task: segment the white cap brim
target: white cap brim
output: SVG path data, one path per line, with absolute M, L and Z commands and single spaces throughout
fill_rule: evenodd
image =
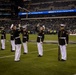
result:
M 64 24 L 60 24 L 60 26 L 65 27 L 65 25 Z

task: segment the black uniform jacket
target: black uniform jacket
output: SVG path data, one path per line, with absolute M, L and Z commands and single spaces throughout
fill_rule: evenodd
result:
M 14 36 L 14 30 L 11 30 L 10 33 L 10 40 L 14 40 L 15 39 Z
M 1 39 L 6 39 L 6 34 L 5 30 L 2 30 L 1 33 Z
M 44 40 L 44 31 L 42 30 L 38 32 L 37 41 L 38 42 L 43 42 Z
M 21 44 L 20 33 L 21 31 L 19 29 L 15 29 L 17 30 L 14 30 L 14 32 L 15 44 Z
M 25 42 L 29 40 L 29 36 L 28 31 L 22 31 L 22 41 Z
M 63 45 L 68 44 L 69 36 L 68 37 L 68 32 L 65 30 L 60 30 L 58 33 L 58 41 L 59 45 Z

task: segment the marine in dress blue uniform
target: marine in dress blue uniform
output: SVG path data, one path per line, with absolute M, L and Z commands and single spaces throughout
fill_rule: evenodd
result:
M 14 52 L 15 50 L 15 40 L 14 35 L 13 24 L 12 24 L 10 28 L 11 29 L 10 33 L 10 37 L 11 47 L 11 51 Z
M 42 57 L 43 55 L 43 47 L 44 35 L 44 27 L 41 26 L 38 32 L 37 41 L 38 54 L 38 57 Z
M 20 36 L 21 30 L 19 28 L 18 30 L 16 26 L 13 27 L 14 32 L 15 44 L 16 49 L 15 52 L 15 61 L 20 61 L 21 49 L 21 41 Z
M 1 50 L 5 50 L 5 45 L 6 33 L 4 29 L 4 27 L 2 27 L 1 34 Z
M 67 56 L 66 47 L 68 43 L 69 39 L 69 34 L 67 30 L 65 30 L 65 26 L 66 25 L 62 24 L 60 25 L 60 29 L 58 33 L 58 43 L 60 48 L 61 56 L 61 60 L 63 61 L 67 60 Z
M 22 28 L 22 39 L 24 51 L 24 54 L 27 54 L 28 52 L 28 50 L 27 43 L 29 39 L 29 35 L 26 27 L 24 25 Z

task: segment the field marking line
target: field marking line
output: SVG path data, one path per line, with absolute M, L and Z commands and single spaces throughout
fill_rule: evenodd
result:
M 10 56 L 6 56 L 0 57 L 0 59 L 4 58 L 13 57 L 16 55 L 8 55 Z M 52 49 L 52 51 L 57 49 L 59 48 L 52 48 L 48 50 L 44 50 L 44 52 L 49 51 L 51 51 Z M 34 52 L 29 52 L 29 54 L 35 53 L 39 51 L 32 51 Z M 74 46 L 69 46 L 72 47 L 76 47 Z M 23 55 L 25 54 L 20 54 Z
M 0 57 L 0 59 L 5 58 L 12 57 L 16 55 L 8 55 L 10 56 L 6 56 Z M 53 49 L 45 50 L 44 49 L 44 53 L 46 51 L 56 50 L 58 48 L 51 48 Z M 32 51 L 34 52 L 29 52 L 29 54 L 30 54 L 38 52 L 39 51 Z M 20 55 L 25 55 L 23 54 L 22 54 Z

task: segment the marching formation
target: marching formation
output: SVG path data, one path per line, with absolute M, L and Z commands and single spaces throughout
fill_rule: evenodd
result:
M 28 52 L 28 48 L 27 44 L 29 40 L 29 34 L 27 28 L 27 26 L 21 26 L 19 23 L 18 28 L 16 25 L 12 24 L 10 28 L 11 32 L 10 30 L 10 36 L 11 48 L 11 52 L 15 52 L 15 57 L 14 61 L 17 61 L 15 62 L 20 61 L 21 51 L 21 41 L 20 34 L 22 34 L 22 43 L 24 51 L 24 54 L 27 54 Z M 64 24 L 60 24 L 60 30 L 58 32 L 58 60 L 61 61 L 66 61 L 67 60 L 67 56 L 66 47 L 68 43 L 69 39 L 69 35 L 67 31 L 66 29 L 65 31 L 65 25 Z M 44 38 L 45 30 L 45 26 L 38 26 L 36 30 L 38 34 L 37 37 L 37 43 L 38 53 L 38 57 L 42 57 L 43 55 L 43 46 Z M 5 45 L 6 33 L 4 29 L 5 28 L 2 28 L 1 33 L 1 50 L 5 50 Z

